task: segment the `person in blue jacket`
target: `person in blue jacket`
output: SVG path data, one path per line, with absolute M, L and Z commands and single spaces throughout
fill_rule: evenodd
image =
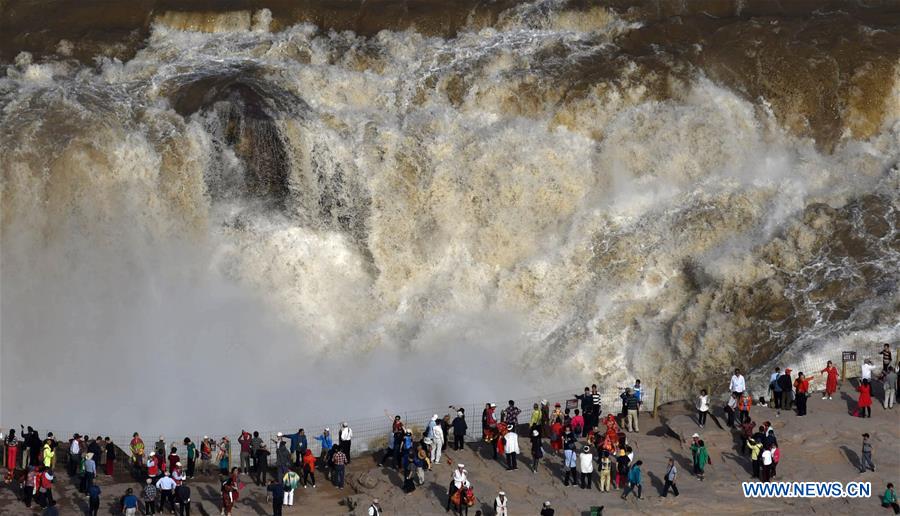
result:
M 628 485 L 621 497 L 624 501 L 632 491 L 636 491 L 637 499 L 642 499 L 642 476 L 640 466 L 642 465 L 642 461 L 638 460 L 630 469 L 628 475 Z
M 299 428 L 297 433 L 291 434 L 285 434 L 284 437 L 290 439 L 290 451 L 295 457 L 295 466 L 300 466 L 304 454 L 308 446 L 308 440 L 303 428 Z
M 326 427 L 321 435 L 313 437 L 315 440 L 319 441 L 321 448 L 319 463 L 321 468 L 324 470 L 328 470 L 328 463 L 327 459 L 329 451 L 332 449 L 334 442 L 330 432 L 330 429 Z

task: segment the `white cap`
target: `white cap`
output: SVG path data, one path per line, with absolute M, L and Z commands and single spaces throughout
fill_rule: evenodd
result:
M 464 464 L 460 463 L 458 463 L 457 467 L 461 469 L 462 468 L 464 468 Z
M 700 437 L 698 433 L 694 433 L 692 436 L 692 438 L 695 437 Z
M 505 496 L 506 493 L 503 491 L 499 491 L 499 493 L 497 494 Z
M 550 501 L 546 501 L 542 504 L 546 507 L 548 507 L 552 504 L 551 503 Z
M 181 467 L 182 465 L 182 463 L 180 462 L 176 462 L 176 464 L 175 464 L 177 467 Z
M 205 440 L 210 438 L 206 435 L 204 435 L 203 439 Z
M 491 408 L 492 407 L 496 407 L 496 404 L 494 403 L 490 403 Z
M 438 415 L 436 414 L 435 414 L 432 416 L 432 420 L 434 420 L 438 419 Z
M 155 456 L 157 454 L 154 452 L 152 452 L 148 455 L 151 457 Z
M 327 432 L 331 430 L 327 427 L 323 430 Z
M 277 435 L 277 437 L 282 437 L 283 435 L 283 433 L 282 432 L 278 432 Z

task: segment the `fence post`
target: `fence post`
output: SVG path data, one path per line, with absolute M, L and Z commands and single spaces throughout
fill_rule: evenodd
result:
M 655 418 L 657 417 L 658 407 L 658 397 L 659 389 L 657 385 L 655 388 L 654 386 L 653 406 L 652 417 Z
M 846 370 L 847 362 L 843 360 L 842 359 L 841 377 L 841 381 L 844 381 L 846 378 Z

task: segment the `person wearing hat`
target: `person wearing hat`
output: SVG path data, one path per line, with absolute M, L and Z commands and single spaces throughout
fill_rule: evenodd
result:
M 580 478 L 580 487 L 583 489 L 589 489 L 591 488 L 593 472 L 593 457 L 589 446 L 584 446 L 578 457 L 578 463 L 577 468 Z
M 497 496 L 494 502 L 494 510 L 496 516 L 508 516 L 508 499 L 504 491 L 499 491 Z
M 380 516 L 383 514 L 381 506 L 378 498 L 374 498 L 371 505 L 369 507 L 367 512 L 368 516 Z
M 339 435 L 339 445 L 346 457 L 348 465 L 351 461 L 351 445 L 353 433 L 347 422 L 342 422 L 341 429 Z
M 518 435 L 515 431 L 514 426 L 508 426 L 508 430 L 502 438 L 503 440 L 507 466 L 507 470 L 517 470 L 517 457 L 520 452 L 520 448 L 518 439 Z
M 431 456 L 430 456 L 432 464 L 440 464 L 441 455 L 444 444 L 444 432 L 442 426 L 439 424 L 435 424 L 432 429 L 432 439 L 433 443 L 431 447 Z
M 176 483 L 176 486 L 181 485 L 186 478 L 183 472 L 182 466 L 182 462 L 176 462 L 171 469 L 171 476 Z
M 467 475 L 464 464 L 458 462 L 456 470 L 453 472 L 450 485 L 448 489 L 448 496 L 446 510 L 448 513 L 451 509 L 452 497 L 464 484 L 468 482 Z
M 152 478 L 146 478 L 145 485 L 141 494 L 141 498 L 144 504 L 144 515 L 152 515 L 156 513 L 158 500 L 158 491 Z
M 159 476 L 159 460 L 156 455 L 156 451 L 151 451 L 148 457 L 146 466 L 147 470 L 147 476 L 155 482 Z
M 542 509 L 540 513 L 540 516 L 554 516 L 555 512 L 555 511 L 551 506 L 551 502 L 549 501 L 545 501 L 542 505 Z
M 536 473 L 540 460 L 544 455 L 542 447 L 542 439 L 540 435 L 540 431 L 536 428 L 531 431 L 531 447 L 532 465 L 531 469 L 533 474 Z
M 323 469 L 327 469 L 328 463 L 326 459 L 329 451 L 333 445 L 333 439 L 330 433 L 330 429 L 326 427 L 323 430 L 322 434 L 313 438 L 319 442 L 321 451 L 319 461 L 320 464 Z

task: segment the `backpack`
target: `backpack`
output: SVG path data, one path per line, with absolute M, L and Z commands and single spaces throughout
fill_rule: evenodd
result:
M 773 461 L 776 463 L 778 463 L 780 459 L 780 448 L 775 448 L 774 452 L 773 453 Z

